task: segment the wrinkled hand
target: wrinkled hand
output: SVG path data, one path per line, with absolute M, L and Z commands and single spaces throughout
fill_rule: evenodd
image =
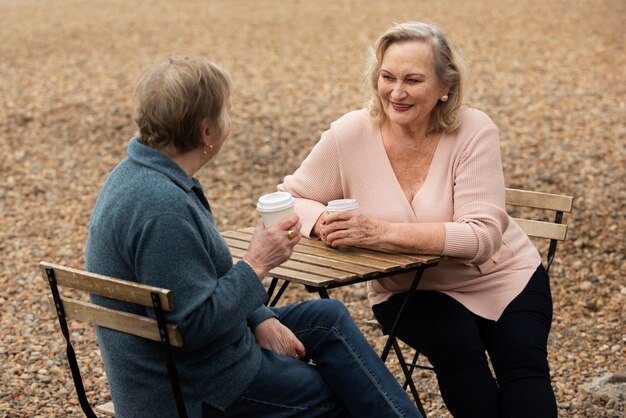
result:
M 385 221 L 368 217 L 366 215 L 351 211 L 335 213 L 320 217 L 319 221 L 321 225 L 319 236 L 327 245 L 334 247 L 343 246 L 355 246 L 374 249 L 382 248 L 382 239 L 389 229 L 390 224 Z
M 323 212 L 319 217 L 316 222 L 311 231 L 311 236 L 314 237 L 320 237 L 321 239 L 321 231 L 323 227 L 324 227 L 326 223 L 326 218 L 330 215 L 326 212 Z
M 275 318 L 270 318 L 258 324 L 254 330 L 254 334 L 257 342 L 263 348 L 270 350 L 279 355 L 297 358 L 304 358 L 306 354 L 305 348 L 301 341 L 294 335 L 292 331 L 281 323 Z
M 266 229 L 262 220 L 259 220 L 253 235 L 247 252 L 243 257 L 245 261 L 249 263 L 261 279 L 273 268 L 283 263 L 291 256 L 294 246 L 299 242 L 300 238 L 301 223 L 297 215 L 294 214 L 277 222 L 270 227 Z M 291 230 L 291 237 L 288 235 Z

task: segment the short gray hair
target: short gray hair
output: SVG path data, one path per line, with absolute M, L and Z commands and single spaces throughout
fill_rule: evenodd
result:
M 205 58 L 194 56 L 171 57 L 152 65 L 143 72 L 136 83 L 134 94 L 134 103 L 135 121 L 138 126 L 141 142 L 158 150 L 171 144 L 181 153 L 187 152 L 203 144 L 200 130 L 202 121 L 208 120 L 212 134 L 220 138 L 224 133 L 226 122 L 226 104 L 230 96 L 231 82 L 228 73 L 216 64 Z

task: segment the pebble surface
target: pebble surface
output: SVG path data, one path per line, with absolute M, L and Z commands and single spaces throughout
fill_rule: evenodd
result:
M 132 84 L 144 66 L 169 55 L 199 54 L 213 59 L 229 71 L 235 84 L 232 98 L 234 130 L 219 156 L 197 175 L 204 186 L 221 230 L 227 230 L 256 223 L 255 198 L 269 191 L 297 166 L 330 123 L 345 112 L 362 107 L 362 71 L 366 50 L 378 34 L 395 22 L 420 19 L 439 23 L 462 52 L 472 70 L 465 101 L 489 114 L 500 129 L 502 155 L 507 186 L 575 195 L 575 210 L 566 220 L 570 226 L 568 240 L 560 246 L 551 272 L 555 315 L 549 343 L 549 355 L 560 417 L 624 417 L 626 259 L 624 247 L 626 240 L 626 127 L 626 2 L 620 0 L 577 2 L 550 0 L 405 1 L 325 0 L 152 1 L 0 0 L 0 173 L 0 417 L 82 417 L 65 358 L 65 344 L 47 300 L 48 289 L 36 266 L 41 259 L 82 268 L 88 221 L 96 196 L 107 174 L 125 154 L 128 139 L 134 134 L 130 100 Z M 106 381 L 92 328 L 74 324 L 72 336 L 92 403 L 107 401 Z M 362 287 L 356 286 L 330 295 L 345 302 L 373 345 L 380 351 L 385 340 L 364 324 L 372 316 Z M 430 417 L 448 417 L 432 374 L 423 373 L 418 381 Z M 289 302 L 316 297 L 293 285 L 284 298 Z M 399 370 L 391 358 L 390 368 Z

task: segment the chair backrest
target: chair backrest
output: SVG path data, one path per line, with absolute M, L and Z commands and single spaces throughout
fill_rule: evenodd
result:
M 71 319 L 86 322 L 162 343 L 165 352 L 169 376 L 180 416 L 186 417 L 178 376 L 170 347 L 183 347 L 183 341 L 181 331 L 177 325 L 165 323 L 164 313 L 174 309 L 170 290 L 145 285 L 101 275 L 42 261 L 40 265 L 43 278 L 49 284 L 51 291 L 51 306 L 56 313 L 67 344 L 67 354 L 81 407 L 86 416 L 97 418 L 87 401 L 75 354 L 70 339 L 67 319 Z M 157 319 L 100 306 L 86 300 L 86 292 L 117 300 L 153 308 Z M 60 287 L 74 290 L 62 296 Z
M 538 192 L 517 189 L 507 188 L 505 201 L 507 205 L 513 206 L 552 211 L 554 212 L 554 221 L 547 221 L 516 217 L 512 217 L 516 222 L 530 237 L 548 239 L 550 242 L 546 258 L 546 270 L 548 271 L 553 261 L 558 241 L 566 240 L 568 225 L 562 222 L 564 213 L 571 213 L 573 206 L 573 196 Z

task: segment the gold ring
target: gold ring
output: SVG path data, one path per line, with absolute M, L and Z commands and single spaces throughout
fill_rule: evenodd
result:
M 287 234 L 290 239 L 293 239 L 295 236 L 295 234 L 293 230 L 288 230 Z

